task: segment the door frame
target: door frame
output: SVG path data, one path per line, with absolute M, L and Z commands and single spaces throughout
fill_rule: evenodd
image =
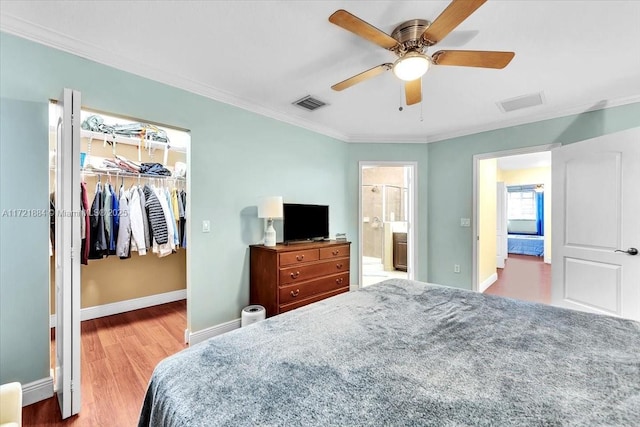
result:
M 519 148 L 494 152 L 477 154 L 473 156 L 473 165 L 472 176 L 473 180 L 472 189 L 472 278 L 472 290 L 479 293 L 479 275 L 478 248 L 479 234 L 478 225 L 479 199 L 478 194 L 480 181 L 479 176 L 479 162 L 482 160 L 518 155 L 550 151 L 555 148 L 559 147 L 563 144 L 557 143 L 549 144 Z
M 418 251 L 416 242 L 418 234 L 417 216 L 418 196 L 417 191 L 418 161 L 359 161 L 358 194 L 358 288 L 363 288 L 363 265 L 362 261 L 363 251 L 363 233 L 362 210 L 362 175 L 365 167 L 409 167 L 408 203 L 410 207 L 407 212 L 408 216 L 407 227 L 407 278 L 411 280 L 415 280 L 415 272 L 417 268 Z

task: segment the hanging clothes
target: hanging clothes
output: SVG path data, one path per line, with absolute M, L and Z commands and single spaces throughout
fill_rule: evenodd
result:
M 181 189 L 180 195 L 182 200 L 183 210 L 183 214 L 184 214 L 181 218 L 182 239 L 181 244 L 182 247 L 185 248 L 187 247 L 186 233 L 186 229 L 187 201 L 187 196 L 185 191 Z
M 154 233 L 153 248 L 153 252 L 157 254 L 160 258 L 172 254 L 175 250 L 172 222 L 169 207 L 166 201 L 166 195 L 162 189 L 152 188 L 149 187 L 156 197 L 161 207 L 161 216 L 157 216 L 157 219 L 164 222 L 167 232 L 167 237 L 165 242 L 163 243 L 155 239 L 155 235 Z M 154 220 L 150 217 L 152 224 Z
M 173 211 L 171 195 L 168 189 L 164 187 L 163 191 L 166 202 L 168 207 L 168 219 L 170 219 L 167 226 L 173 230 L 173 245 L 174 249 L 180 245 L 179 237 L 178 235 L 175 217 Z
M 139 199 L 143 216 L 143 225 L 145 241 L 145 250 L 151 250 L 152 244 L 152 231 L 149 224 L 148 216 L 146 213 L 146 197 L 142 187 L 138 186 L 137 190 L 139 195 Z
M 130 191 L 129 202 L 130 224 L 131 231 L 130 250 L 133 251 L 137 251 L 139 255 L 145 255 L 147 247 L 146 243 L 144 221 L 146 215 L 144 210 L 141 206 L 140 193 L 138 186 L 133 186 Z
M 109 254 L 114 255 L 116 254 L 116 245 L 118 236 L 119 216 L 119 202 L 118 197 L 115 193 L 112 185 L 109 182 L 108 189 L 110 193 L 110 198 L 111 204 L 106 208 L 110 210 L 111 226 L 111 231 L 109 245 Z
M 184 244 L 184 239 L 185 229 L 183 220 L 185 217 L 185 212 L 182 197 L 178 191 L 176 191 L 178 206 L 179 213 L 178 218 L 178 228 L 180 244 L 181 247 L 185 247 Z
M 90 249 L 91 235 L 90 214 L 89 209 L 90 209 L 88 201 L 88 194 L 85 182 L 81 182 L 81 207 L 83 214 L 82 213 L 81 224 L 84 225 L 84 233 L 81 232 L 82 241 L 81 248 L 81 264 L 87 265 L 88 263 Z
M 174 221 L 176 228 L 176 235 L 177 241 L 176 245 L 181 246 L 182 241 L 181 237 L 180 228 L 180 212 L 178 200 L 178 191 L 175 187 L 170 191 L 171 204 Z
M 55 242 L 55 211 L 56 213 L 55 205 L 54 200 L 55 202 L 55 193 L 50 193 L 50 194 L 49 223 L 50 229 L 49 233 L 51 242 Z
M 112 237 L 113 230 L 113 221 L 111 209 L 112 199 L 112 194 L 110 190 L 110 183 L 108 182 L 104 184 L 103 192 L 102 207 L 102 212 L 104 224 L 107 249 L 106 255 L 108 256 L 110 252 L 110 245 Z
M 88 259 L 100 259 L 104 257 L 108 249 L 105 231 L 103 211 L 103 194 L 101 182 L 99 180 L 96 185 L 96 189 L 94 199 L 91 206 L 90 215 L 90 247 Z
M 153 190 L 149 185 L 145 185 L 143 191 L 146 199 L 145 206 L 148 216 L 151 234 L 158 244 L 165 244 L 168 240 L 168 232 L 166 220 L 162 206 L 158 198 Z
M 129 201 L 127 198 L 127 192 L 122 184 L 119 191 L 118 206 L 119 215 L 117 240 L 116 245 L 116 255 L 122 259 L 130 258 L 131 242 L 131 227 L 129 205 Z

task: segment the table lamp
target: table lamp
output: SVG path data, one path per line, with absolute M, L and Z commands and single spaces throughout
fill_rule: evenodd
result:
M 271 247 L 276 245 L 276 232 L 273 226 L 273 218 L 282 218 L 283 214 L 283 200 L 281 196 L 272 196 L 260 199 L 258 206 L 258 218 L 267 218 L 267 226 L 264 238 L 264 245 Z

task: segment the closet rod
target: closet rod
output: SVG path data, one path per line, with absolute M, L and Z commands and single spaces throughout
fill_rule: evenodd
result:
M 118 171 L 100 171 L 81 169 L 81 175 L 90 176 L 109 176 L 115 178 L 137 178 L 171 180 L 182 181 L 186 181 L 185 177 L 168 176 L 149 174 L 133 173 Z

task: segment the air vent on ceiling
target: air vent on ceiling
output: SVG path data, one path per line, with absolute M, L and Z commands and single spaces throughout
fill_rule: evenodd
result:
M 293 104 L 310 111 L 313 111 L 323 106 L 327 105 L 326 103 L 315 98 L 313 98 L 310 94 L 294 102 Z
M 538 92 L 540 93 L 531 94 L 509 99 L 498 102 L 499 108 L 504 112 L 510 112 L 521 109 L 528 108 L 544 104 L 544 97 L 542 92 Z

